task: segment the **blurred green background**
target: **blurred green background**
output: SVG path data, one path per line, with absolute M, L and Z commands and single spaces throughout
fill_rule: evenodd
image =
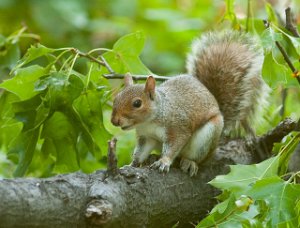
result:
M 225 1 L 221 0 L 208 0 L 204 1 L 186 0 L 155 0 L 151 1 L 141 0 L 112 0 L 66 0 L 62 1 L 58 0 L 0 0 L 0 33 L 6 36 L 26 24 L 30 32 L 37 34 L 41 37 L 40 42 L 47 47 L 75 47 L 85 51 L 98 47 L 111 47 L 114 42 L 121 36 L 141 29 L 147 37 L 146 44 L 142 57 L 143 62 L 154 72 L 158 74 L 173 74 L 184 71 L 185 54 L 192 39 L 204 31 L 224 27 L 224 23 L 220 24 L 225 13 L 226 7 Z M 255 15 L 261 19 L 266 18 L 264 3 L 257 4 L 256 1 L 252 1 L 255 8 Z M 247 7 L 247 1 L 236 1 L 236 8 L 240 17 L 245 18 Z
M 0 33 L 6 36 L 25 25 L 30 32 L 40 35 L 40 42 L 47 47 L 75 47 L 84 51 L 99 47 L 111 47 L 116 40 L 123 35 L 140 30 L 144 32 L 147 38 L 146 45 L 142 54 L 142 61 L 154 72 L 161 75 L 177 74 L 184 71 L 185 55 L 193 38 L 205 31 L 219 29 L 232 26 L 231 16 L 227 14 L 228 21 L 224 20 L 227 5 L 234 4 L 233 8 L 238 19 L 242 20 L 246 18 L 248 1 L 244 0 L 229 1 L 221 0 L 208 0 L 204 1 L 188 0 L 155 0 L 151 1 L 141 0 L 112 0 L 63 0 L 0 0 Z M 251 0 L 252 14 L 255 19 L 256 29 L 264 30 L 261 20 L 268 18 L 265 1 L 255 1 Z M 289 1 L 274 1 L 268 1 L 272 3 L 275 11 L 283 18 L 285 4 L 293 2 L 293 9 L 297 15 L 299 11 L 299 0 Z M 24 43 L 23 52 L 28 47 Z
M 264 30 L 262 19 L 272 19 L 272 13 L 276 14 L 280 20 L 284 20 L 285 3 L 291 3 L 298 21 L 300 21 L 299 0 L 289 1 L 269 1 L 273 5 L 268 5 L 266 1 L 226 0 L 209 0 L 205 1 L 187 0 L 112 0 L 0 0 L 0 33 L 5 37 L 24 26 L 28 27 L 27 32 L 39 35 L 39 42 L 49 48 L 74 47 L 85 52 L 99 47 L 112 48 L 113 44 L 121 37 L 126 34 L 142 30 L 146 37 L 146 42 L 141 57 L 144 64 L 154 73 L 160 75 L 173 75 L 185 72 L 185 57 L 192 40 L 205 31 L 222 29 L 226 28 L 245 29 L 248 10 L 248 2 L 251 2 L 251 18 L 249 31 L 261 35 Z M 295 80 L 283 77 L 280 83 L 271 82 L 274 78 L 268 79 L 274 89 L 271 105 L 264 115 L 265 121 L 259 125 L 258 132 L 262 133 L 274 126 L 278 121 L 286 116 L 299 117 L 299 104 L 300 96 Z M 109 124 L 110 107 L 103 109 L 105 127 L 114 135 L 119 138 L 118 148 L 119 166 L 130 163 L 130 154 L 134 145 L 134 132 L 122 132 Z M 5 149 L 1 149 L 0 154 L 0 176 L 11 176 L 16 165 L 6 158 Z M 52 175 L 51 171 L 42 170 L 39 158 L 36 154 L 27 175 L 38 176 Z M 82 164 L 82 170 L 88 172 L 105 167 L 105 159 Z M 22 57 L 29 46 L 37 41 L 31 38 L 22 38 L 19 44 L 21 52 Z M 284 114 L 279 115 L 282 105 L 281 91 L 285 87 L 289 88 Z M 80 72 L 86 72 L 86 63 L 79 64 L 75 68 Z M 0 82 L 8 76 L 9 68 L 1 72 Z M 279 63 L 283 59 L 278 54 Z

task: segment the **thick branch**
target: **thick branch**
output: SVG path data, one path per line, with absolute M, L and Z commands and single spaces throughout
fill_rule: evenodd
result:
M 155 170 L 147 168 L 135 168 L 126 166 L 119 170 L 119 174 L 115 176 L 111 175 L 104 171 L 99 171 L 92 174 L 84 174 L 80 172 L 41 179 L 35 178 L 5 179 L 0 181 L 0 196 L 1 200 L 0 215 L 0 227 L 98 227 L 170 227 L 178 222 L 180 227 L 186 227 L 192 222 L 199 221 L 213 206 L 216 202 L 214 197 L 219 191 L 206 183 L 217 175 L 227 173 L 229 164 L 240 163 L 249 164 L 257 161 L 255 141 L 262 141 L 268 138 L 264 144 L 269 145 L 279 140 L 294 128 L 295 122 L 289 120 L 282 123 L 276 128 L 260 138 L 253 141 L 237 140 L 232 140 L 220 146 L 215 155 L 208 161 L 202 164 L 196 177 L 192 178 L 175 167 L 171 168 L 170 173 L 164 175 Z

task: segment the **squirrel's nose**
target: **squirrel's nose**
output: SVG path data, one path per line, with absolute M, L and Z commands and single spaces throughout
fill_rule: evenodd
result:
M 113 117 L 112 116 L 111 121 L 114 126 L 120 126 L 120 119 L 115 117 Z

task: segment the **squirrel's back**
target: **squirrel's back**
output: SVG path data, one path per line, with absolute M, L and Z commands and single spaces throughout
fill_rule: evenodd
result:
M 258 43 L 259 42 L 249 35 L 233 31 L 227 31 L 225 32 L 211 32 L 194 41 L 192 47 L 192 51 L 189 55 L 187 61 L 187 69 L 189 74 L 198 78 L 208 89 L 215 97 L 219 105 L 221 111 L 224 117 L 224 129 L 227 133 L 240 128 L 240 124 L 244 128 L 246 132 L 252 131 L 248 122 L 253 118 L 257 108 L 262 106 L 265 102 L 265 98 L 268 93 L 269 89 L 261 77 L 261 73 L 263 62 L 263 52 Z

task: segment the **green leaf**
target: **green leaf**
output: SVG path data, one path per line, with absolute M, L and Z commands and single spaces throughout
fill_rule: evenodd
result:
M 0 68 L 6 68 L 12 69 L 17 63 L 17 62 L 20 58 L 20 52 L 19 45 L 16 43 L 14 43 L 6 42 L 6 38 L 1 35 L 0 36 Z
M 3 88 L 17 95 L 21 100 L 25 100 L 30 98 L 34 96 L 39 93 L 39 91 L 35 91 L 34 86 L 35 82 L 41 77 L 47 74 L 48 70 L 37 65 L 33 65 L 25 68 L 21 68 L 15 71 L 15 76 L 11 79 L 7 80 L 0 84 L 0 88 Z
M 250 196 L 255 200 L 264 200 L 269 206 L 269 212 L 266 219 L 270 221 L 271 227 L 278 227 L 279 224 L 286 223 L 285 227 L 297 227 L 298 218 L 296 212 L 295 207 L 295 203 L 299 200 L 300 196 L 300 185 L 296 184 L 292 184 L 288 182 L 284 181 L 277 176 L 274 176 L 257 181 L 253 186 L 247 193 Z
M 54 144 L 52 139 L 50 137 L 46 137 L 48 138 L 45 138 L 42 144 L 41 151 L 41 157 L 44 161 L 45 160 L 51 156 L 54 157 L 55 162 L 56 160 L 56 148 Z
M 259 205 L 253 205 L 253 200 L 246 196 L 241 196 L 237 201 L 232 193 L 231 196 L 225 201 L 221 203 L 216 205 L 215 207 L 206 218 L 201 221 L 196 227 L 202 228 L 207 227 L 218 227 L 222 228 L 229 227 L 227 228 L 234 227 L 245 227 L 241 224 L 256 224 L 260 223 L 254 218 L 259 214 Z M 240 207 L 240 202 L 244 202 L 244 207 Z
M 264 178 L 276 176 L 277 175 L 279 160 L 279 155 L 268 159 L 260 163 L 251 165 L 236 165 L 230 166 L 231 170 L 229 174 L 225 175 L 220 175 L 208 183 L 214 186 L 223 190 L 227 190 L 231 191 L 238 196 L 247 190 L 255 182 Z
M 217 204 L 210 214 L 197 225 L 197 228 L 211 227 L 221 223 L 229 216 L 234 212 L 234 206 L 235 198 L 232 194 L 227 200 L 219 204 Z
M 268 21 L 274 23 L 274 24 L 278 24 L 277 16 L 276 13 L 273 8 L 271 4 L 267 2 L 266 1 L 265 6 L 268 17 Z
M 35 128 L 39 127 L 49 115 L 50 109 L 49 107 L 45 107 L 44 103 L 41 98 L 39 95 L 27 100 L 15 102 L 12 104 L 13 110 L 15 114 L 14 118 L 18 120 L 23 123 L 24 127 L 23 126 L 23 131 L 26 131 Z
M 22 128 L 23 124 L 15 119 L 14 118 L 14 113 L 12 107 L 12 103 L 18 100 L 17 96 L 11 93 L 4 91 L 3 92 L 0 96 L 0 142 L 1 148 L 5 153 L 8 149 L 8 146 L 12 140 L 16 138 L 20 132 Z
M 295 150 L 300 141 L 300 133 L 298 132 L 292 132 L 292 133 L 285 137 L 285 141 L 282 143 L 280 143 L 281 147 L 279 153 L 280 158 L 279 165 L 279 175 L 284 175 L 288 169 L 288 164 L 291 156 Z M 277 144 L 275 148 L 278 148 L 279 144 L 278 146 Z
M 96 145 L 104 154 L 107 150 L 107 141 L 111 138 L 111 134 L 105 129 L 103 122 L 102 106 L 100 100 L 101 100 L 100 93 L 95 90 L 89 90 L 84 94 L 83 94 L 75 100 L 73 104 L 73 108 L 81 124 L 83 132 L 85 132 L 84 138 L 87 144 L 92 152 L 97 152 L 93 145 Z
M 76 145 L 78 134 L 75 127 L 64 113 L 60 112 L 55 112 L 45 123 L 41 134 L 41 138 L 45 139 L 46 144 L 42 146 L 43 154 L 45 155 L 49 154 L 49 151 L 45 151 L 48 147 L 45 145 L 50 145 L 53 150 L 51 153 L 56 160 L 54 172 L 62 173 L 71 172 L 75 171 L 79 169 L 79 165 L 77 152 Z
M 296 51 L 299 56 L 300 54 L 300 38 L 291 36 L 285 33 L 285 36 L 287 36 L 289 40 L 290 40 Z
M 7 155 L 9 159 L 14 160 L 16 156 L 18 159 L 18 164 L 14 174 L 15 177 L 19 177 L 24 176 L 32 160 L 35 150 L 38 139 L 39 133 L 39 128 L 36 128 L 36 129 L 24 132 L 21 133 L 12 143 L 9 150 L 8 155 Z
M 141 52 L 143 49 L 145 41 L 145 37 L 143 33 L 141 32 L 135 32 L 137 33 L 132 33 L 124 36 L 122 37 L 114 44 L 113 49 L 115 51 L 120 54 L 128 56 L 138 56 Z
M 151 72 L 140 60 L 139 56 L 144 46 L 145 38 L 144 34 L 140 32 L 129 34 L 122 37 L 114 44 L 113 48 L 113 52 L 106 52 L 103 56 L 110 65 L 115 72 L 122 73 L 130 72 L 134 74 L 151 74 Z
M 296 205 L 295 209 L 297 214 L 298 220 L 298 224 L 300 224 L 300 200 L 298 200 L 296 204 Z
M 281 33 L 276 32 L 270 27 L 266 29 L 265 29 L 263 33 L 262 34 L 261 39 L 262 45 L 267 52 L 269 52 L 275 48 L 276 48 L 276 46 L 275 42 L 277 41 L 279 42 L 283 40 L 283 37 Z
M 19 67 L 24 65 L 40 57 L 53 52 L 56 50 L 54 49 L 48 48 L 40 44 L 35 45 L 37 46 L 32 46 L 28 49 L 26 53 L 23 57 L 20 64 L 19 63 Z
M 266 53 L 263 65 L 262 74 L 264 79 L 267 83 L 267 84 L 273 88 L 274 88 L 279 84 L 283 84 L 281 83 L 287 84 L 288 80 L 287 75 L 289 75 L 289 71 L 285 65 L 281 64 L 278 63 L 273 57 L 272 52 Z
M 80 95 L 84 87 L 83 81 L 78 77 L 74 75 L 67 76 L 67 74 L 56 72 L 50 74 L 47 78 L 40 80 L 36 85 L 37 89 L 43 90 L 48 89 L 47 93 L 45 97 L 45 101 L 51 109 L 56 110 L 60 109 L 61 110 L 65 110 L 69 108 L 72 104 L 75 99 Z

